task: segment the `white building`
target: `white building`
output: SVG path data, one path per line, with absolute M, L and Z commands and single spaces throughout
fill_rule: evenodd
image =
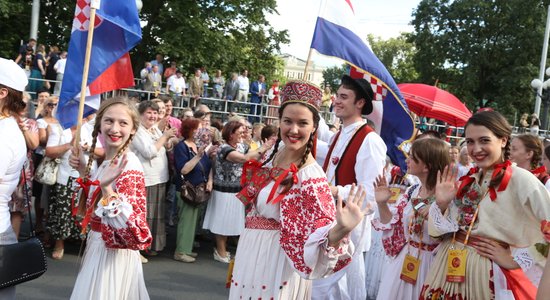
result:
M 279 57 L 284 61 L 284 76 L 288 79 L 305 79 L 303 78 L 306 62 L 307 61 L 296 57 L 289 54 L 283 54 Z M 316 65 L 312 60 L 308 68 L 308 72 L 306 80 L 311 82 L 321 87 L 323 80 L 323 72 L 325 68 Z

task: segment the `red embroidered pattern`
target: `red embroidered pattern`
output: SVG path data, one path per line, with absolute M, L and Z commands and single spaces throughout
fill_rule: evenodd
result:
M 406 243 L 406 239 L 402 221 L 403 219 L 403 211 L 409 201 L 402 201 L 397 207 L 397 222 L 391 225 L 393 232 L 392 236 L 383 237 L 382 240 L 383 247 L 387 255 L 391 257 L 395 257 L 399 254 Z M 407 194 L 402 196 L 408 199 Z
M 142 171 L 134 170 L 125 170 L 116 180 L 115 184 L 117 192 L 123 201 L 130 203 L 132 205 L 133 211 L 126 222 L 127 228 L 116 229 L 104 223 L 101 224 L 101 229 L 102 236 L 107 248 L 142 250 L 146 249 L 151 243 L 152 237 L 146 221 L 146 193 L 144 175 Z M 93 217 L 100 222 L 99 218 Z
M 280 223 L 277 221 L 273 219 L 269 219 L 264 217 L 252 216 L 247 216 L 245 222 L 245 228 L 253 229 L 272 230 L 279 230 L 280 228 Z
M 301 187 L 291 189 L 285 198 L 281 202 L 281 231 L 280 244 L 287 256 L 291 259 L 296 270 L 306 275 L 310 274 L 312 270 L 305 264 L 304 257 L 304 245 L 310 234 L 320 227 L 326 226 L 332 223 L 334 219 L 336 210 L 329 186 L 326 178 L 311 178 L 301 182 Z M 336 265 L 339 270 L 350 263 L 351 259 L 339 259 Z

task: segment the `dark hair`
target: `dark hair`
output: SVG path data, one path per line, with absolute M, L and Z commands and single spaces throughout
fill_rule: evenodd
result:
M 6 86 L 0 83 L 0 88 L 4 88 L 8 91 L 7 95 L 4 99 L 4 104 L 1 112 L 0 113 L 6 115 L 12 115 L 17 116 L 24 109 L 26 105 L 23 101 L 23 92 L 14 89 Z
M 474 114 L 468 121 L 464 127 L 465 132 L 469 125 L 483 126 L 490 130 L 497 138 L 506 138 L 507 140 L 505 147 L 503 152 L 505 160 L 508 160 L 510 156 L 510 147 L 512 128 L 506 119 L 499 113 L 495 111 L 483 111 Z
M 50 91 L 48 89 L 44 88 L 40 88 L 36 93 L 36 95 L 46 92 L 46 93 L 50 94 Z
M 441 139 L 442 137 L 440 133 L 434 130 L 428 130 L 421 133 L 421 134 L 416 137 L 416 139 L 428 138 L 433 137 L 431 138 Z
M 532 151 L 533 155 L 531 159 L 531 169 L 535 169 L 539 164 L 542 158 L 543 145 L 541 141 L 537 136 L 529 134 L 520 134 L 522 135 L 515 136 L 514 139 L 520 139 L 527 152 Z
M 202 119 L 207 115 L 204 111 L 200 111 L 198 110 L 193 113 L 194 118 L 201 119 Z
M 443 172 L 445 167 L 451 164 L 448 145 L 443 141 L 439 139 L 421 139 L 413 142 L 410 151 L 410 158 L 416 162 L 421 161 L 428 167 L 428 174 L 426 182 L 426 188 L 431 191 L 435 188 L 437 181 L 437 177 L 438 171 Z
M 157 112 L 159 112 L 159 108 L 158 104 L 153 101 L 149 100 L 145 100 L 145 101 L 140 102 L 138 107 L 138 111 L 140 115 L 142 114 L 149 108 Z
M 194 130 L 196 130 L 201 122 L 201 120 L 194 118 L 189 118 L 182 121 L 181 126 L 180 132 L 183 139 L 188 139 L 193 137 L 192 134 Z
M 274 135 L 277 135 L 277 127 L 273 125 L 266 125 L 261 131 L 261 140 L 264 141 Z
M 219 132 L 220 130 L 220 133 L 223 128 L 223 123 L 218 119 L 213 119 L 215 120 L 211 120 L 210 126 L 216 128 Z
M 226 123 L 222 130 L 222 138 L 226 141 L 224 142 L 229 143 L 229 140 L 232 134 L 236 132 L 240 127 L 245 126 L 245 125 L 238 121 L 230 121 Z
M 160 97 L 159 95 L 160 101 L 161 99 L 163 103 L 166 104 L 169 102 L 172 102 L 173 104 L 172 98 L 166 95 L 161 95 Z

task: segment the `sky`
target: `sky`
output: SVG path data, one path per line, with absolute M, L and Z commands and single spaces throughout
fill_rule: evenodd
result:
M 386 39 L 397 36 L 402 32 L 410 32 L 414 29 L 409 24 L 412 19 L 412 13 L 421 0 L 351 0 L 356 16 L 359 30 L 364 34 L 364 39 L 369 33 Z M 277 0 L 277 8 L 279 15 L 272 14 L 267 17 L 273 27 L 278 30 L 288 29 L 290 42 L 288 45 L 281 45 L 281 52 L 290 54 L 305 60 L 308 54 L 316 19 L 320 8 L 321 0 Z M 336 59 L 328 58 L 314 52 L 312 59 L 317 65 L 328 66 L 341 65 L 342 61 Z M 330 1 L 346 1 L 344 0 L 327 0 Z

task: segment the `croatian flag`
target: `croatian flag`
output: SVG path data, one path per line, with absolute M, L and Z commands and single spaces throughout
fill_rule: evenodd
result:
M 350 76 L 354 78 L 364 78 L 370 82 L 375 96 L 373 103 L 373 112 L 366 117 L 374 122 L 377 131 L 386 143 L 389 156 L 394 164 L 398 165 L 405 173 L 406 169 L 405 161 L 414 133 L 414 123 L 407 106 L 394 80 L 385 67 L 375 55 L 365 41 L 360 36 L 355 28 L 355 13 L 351 0 L 326 0 L 317 20 L 311 47 L 315 49 L 321 54 L 342 59 L 351 65 Z
M 95 23 L 88 76 L 87 80 L 86 101 L 84 117 L 98 110 L 100 99 L 100 93 L 133 86 L 133 72 L 128 52 L 141 41 L 141 27 L 135 0 L 104 0 L 96 11 Z M 64 128 L 68 128 L 77 124 L 77 119 L 88 32 L 90 9 L 90 0 L 77 0 L 67 60 L 57 112 L 58 119 Z M 95 4 L 97 0 L 92 0 Z

